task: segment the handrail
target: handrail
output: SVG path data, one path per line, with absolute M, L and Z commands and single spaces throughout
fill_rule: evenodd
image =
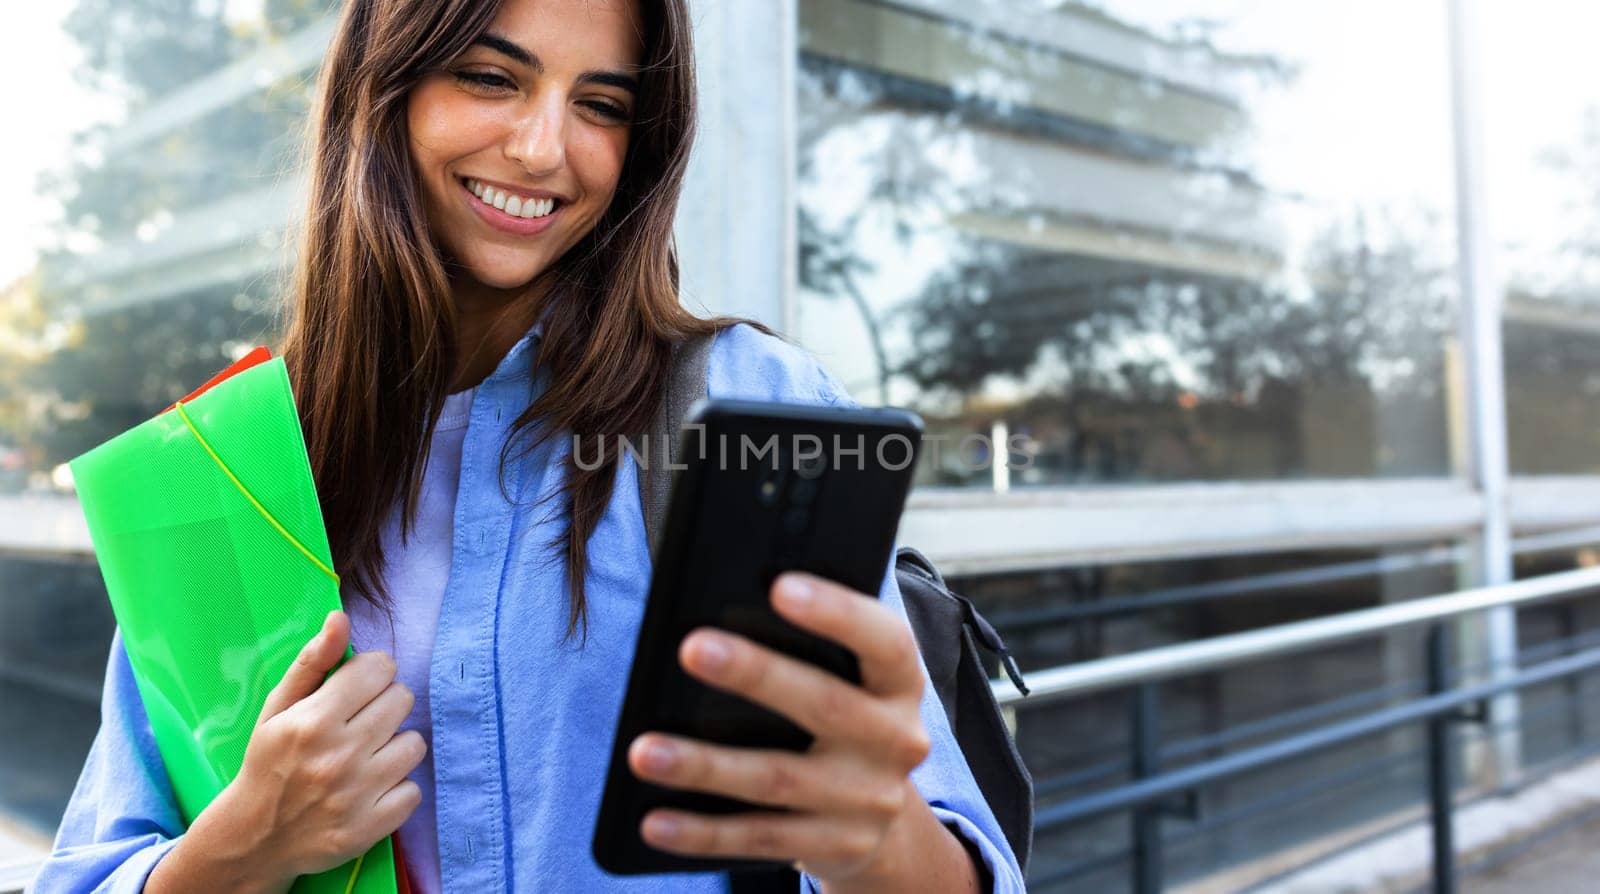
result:
M 1091 693 L 1220 669 L 1256 660 L 1331 645 L 1353 639 L 1454 618 L 1490 608 L 1520 606 L 1561 598 L 1600 588 L 1600 568 L 1587 568 L 1369 609 L 1039 671 L 1027 674 L 1031 694 L 1025 700 L 1008 682 L 992 681 L 994 695 L 1003 706 L 1032 706 Z
M 1355 560 L 1172 587 L 1101 600 L 1048 605 L 1044 607 L 988 613 L 988 619 L 997 629 L 1019 631 L 1046 625 L 1072 623 L 1141 614 L 1150 611 L 1300 589 L 1317 585 L 1459 563 L 1468 552 L 1462 545 L 1451 545 L 1383 555 L 1377 558 Z M 1512 553 L 1519 556 L 1556 551 L 1600 542 L 1600 525 L 1513 538 Z
M 1505 680 L 1449 690 L 1326 727 L 1145 778 L 1108 790 L 1035 810 L 1035 834 L 1157 802 L 1246 772 L 1330 749 L 1380 733 L 1448 715 L 1497 695 L 1600 669 L 1600 649 L 1547 662 L 1520 671 Z

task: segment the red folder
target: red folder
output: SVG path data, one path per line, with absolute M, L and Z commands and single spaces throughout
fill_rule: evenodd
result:
M 236 361 L 215 375 L 201 386 L 183 398 L 181 402 L 187 403 L 234 375 L 244 370 L 259 364 L 271 358 L 270 349 L 264 346 L 258 346 Z M 175 408 L 175 403 L 162 412 L 168 412 Z

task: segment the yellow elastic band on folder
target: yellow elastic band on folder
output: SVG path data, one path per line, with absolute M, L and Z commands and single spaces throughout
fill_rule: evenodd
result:
M 365 854 L 363 854 L 356 859 L 351 876 L 345 890 L 345 894 L 351 894 L 355 886 L 358 879 Z
M 199 443 L 229 479 L 259 513 L 287 540 L 311 561 L 316 567 L 338 583 L 340 577 L 287 530 L 254 496 L 236 476 L 210 445 L 189 417 L 182 402 L 175 403 L 177 413 Z

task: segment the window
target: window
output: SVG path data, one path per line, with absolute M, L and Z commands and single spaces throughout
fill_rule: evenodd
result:
M 1524 474 L 1600 472 L 1600 82 L 1593 77 L 1592 50 L 1582 38 L 1600 25 L 1600 10 L 1544 0 L 1510 9 L 1505 4 L 1482 3 L 1487 187 L 1492 229 L 1497 248 L 1493 261 L 1504 288 L 1504 342 L 1508 447 L 1512 472 Z
M 863 400 L 912 404 L 938 433 L 1024 435 L 1032 461 L 1006 485 L 1210 479 L 1434 475 L 1450 470 L 1446 409 L 1456 301 L 1448 87 L 1442 6 L 1377 4 L 1059 4 L 804 0 L 801 11 L 799 122 L 800 334 Z M 924 484 L 992 486 L 993 476 L 949 466 L 923 468 Z

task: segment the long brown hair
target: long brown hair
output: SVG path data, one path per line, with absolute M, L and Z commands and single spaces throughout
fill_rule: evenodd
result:
M 288 309 L 289 321 L 282 349 L 290 374 L 336 566 L 352 576 L 362 597 L 389 611 L 380 533 L 387 514 L 403 500 L 402 537 L 410 531 L 435 422 L 457 359 L 454 307 L 446 264 L 428 231 L 421 192 L 410 162 L 405 109 L 408 92 L 423 76 L 457 58 L 493 22 L 501 3 L 481 0 L 348 0 L 323 66 L 309 149 L 310 195 Z M 684 0 L 640 0 L 645 63 L 629 143 L 613 202 L 593 230 L 527 288 L 529 301 L 548 299 L 543 336 L 531 365 L 547 367 L 550 385 L 516 420 L 501 454 L 502 474 L 516 441 L 528 449 L 559 431 L 584 437 L 605 436 L 604 463 L 585 469 L 569 454 L 562 490 L 570 521 L 555 543 L 564 550 L 569 599 L 568 636 L 585 624 L 586 545 L 612 494 L 620 448 L 616 436 L 643 433 L 661 395 L 674 343 L 730 325 L 733 319 L 699 319 L 680 306 L 672 226 L 695 127 L 695 83 L 690 21 Z

